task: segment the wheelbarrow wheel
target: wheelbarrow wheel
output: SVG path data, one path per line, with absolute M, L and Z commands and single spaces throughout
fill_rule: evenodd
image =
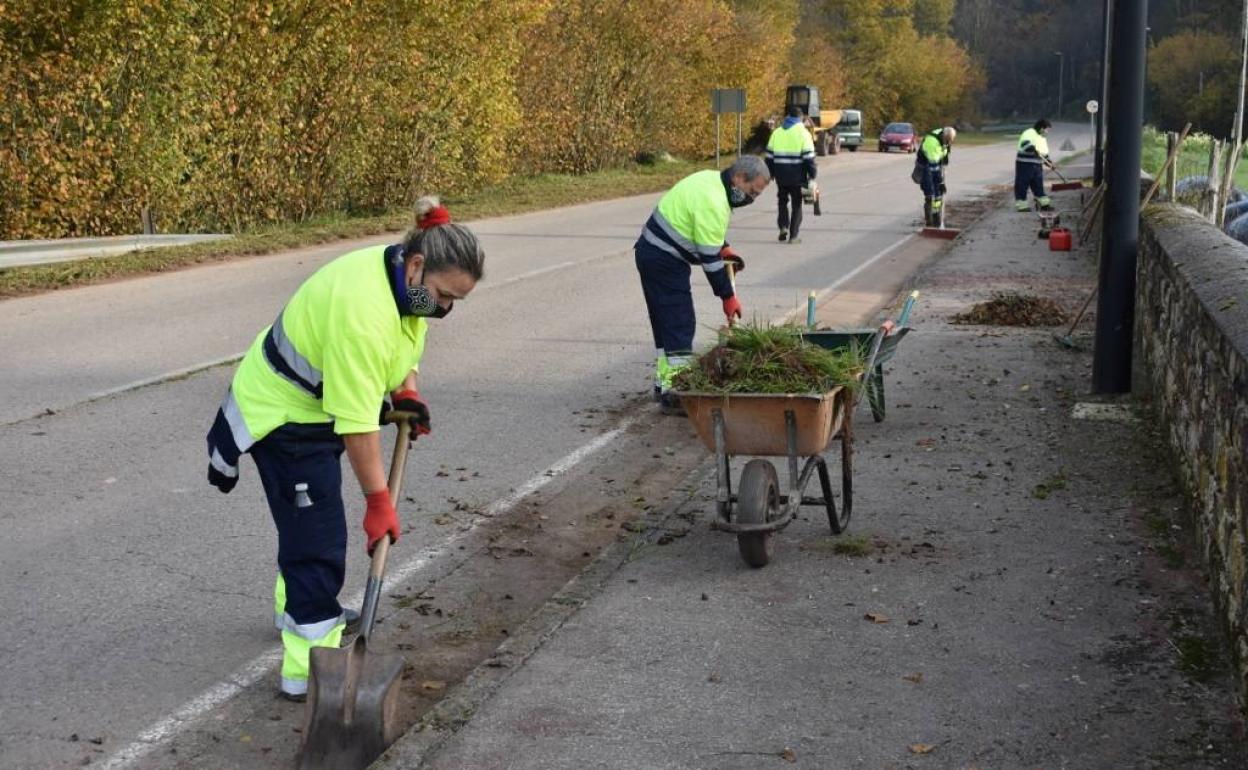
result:
M 737 522 L 744 525 L 759 524 L 775 521 L 780 516 L 780 499 L 777 473 L 771 462 L 760 458 L 748 461 L 743 469 L 738 496 Z M 751 532 L 737 534 L 740 555 L 747 564 L 756 568 L 769 564 L 774 548 L 774 532 Z

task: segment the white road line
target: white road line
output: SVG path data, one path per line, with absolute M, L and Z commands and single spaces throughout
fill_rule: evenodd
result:
M 144 730 L 131 742 L 100 765 L 103 770 L 120 770 L 131 765 L 188 729 L 212 711 L 271 674 L 280 661 L 282 652 L 279 645 L 268 650 L 245 664 L 222 681 L 196 696 L 167 717 L 156 722 Z M 629 418 L 563 457 L 547 469 L 529 479 L 506 496 L 495 501 L 484 510 L 485 515 L 438 546 L 429 548 L 387 572 L 387 584 L 394 585 L 405 583 L 439 556 L 456 550 L 455 545 L 470 534 L 485 519 L 505 513 L 523 499 L 574 468 L 615 440 L 635 422 L 635 418 Z M 364 600 L 362 591 L 347 604 L 357 606 Z
M 890 254 L 914 238 L 915 234 L 911 233 L 881 250 L 816 294 L 815 301 L 816 305 L 823 301 L 828 295 L 881 259 Z M 772 325 L 780 325 L 790 321 L 797 314 L 807 312 L 804 305 L 786 312 L 772 321 Z

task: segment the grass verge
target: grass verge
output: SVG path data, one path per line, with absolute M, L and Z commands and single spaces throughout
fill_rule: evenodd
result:
M 1179 179 L 1189 176 L 1202 176 L 1207 174 L 1212 138 L 1204 134 L 1189 134 L 1176 161 L 1177 170 Z M 1142 139 L 1141 163 L 1143 171 L 1155 176 L 1161 169 L 1166 159 L 1166 134 L 1151 127 L 1145 127 Z M 1234 177 L 1235 186 L 1248 191 L 1248 164 L 1241 158 Z
M 962 131 L 957 134 L 956 146 L 978 146 L 1009 142 L 1017 142 L 1018 132 L 1011 133 L 970 131 Z
M 409 210 L 397 210 L 378 215 L 358 217 L 334 215 L 242 233 L 226 241 L 145 250 L 113 256 L 0 270 L 0 299 L 32 294 L 177 269 L 349 239 L 354 239 L 406 230 L 410 217 Z M 634 165 L 582 175 L 551 174 L 516 178 L 465 195 L 444 197 L 458 222 L 528 212 L 662 190 L 689 173 L 709 167 L 704 163 L 677 161 L 650 165 Z

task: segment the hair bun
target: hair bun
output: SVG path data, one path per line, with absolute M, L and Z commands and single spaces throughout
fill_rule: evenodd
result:
M 438 196 L 423 196 L 415 203 L 415 224 L 417 228 L 423 231 L 442 225 L 450 223 L 451 219 L 449 211 L 440 202 Z

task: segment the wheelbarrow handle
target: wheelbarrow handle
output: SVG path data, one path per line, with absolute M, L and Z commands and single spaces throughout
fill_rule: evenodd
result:
M 918 290 L 914 290 L 909 295 L 904 304 L 901 312 L 897 320 L 896 324 L 898 328 L 905 326 L 910 316 L 914 306 L 920 293 Z
M 378 541 L 373 550 L 371 564 L 361 614 L 361 636 L 367 639 L 371 634 L 375 620 L 389 548 L 392 543 L 390 535 L 386 534 Z M 397 507 L 400 495 L 408 450 L 411 427 L 405 412 L 392 411 L 386 415 L 386 422 L 397 422 L 398 428 L 388 481 L 388 488 L 392 504 Z
M 863 370 L 862 379 L 863 387 L 859 389 L 854 398 L 853 405 L 858 403 L 866 389 L 865 385 L 875 368 L 878 355 L 884 340 L 897 326 L 891 319 L 883 322 L 873 337 L 870 352 Z

